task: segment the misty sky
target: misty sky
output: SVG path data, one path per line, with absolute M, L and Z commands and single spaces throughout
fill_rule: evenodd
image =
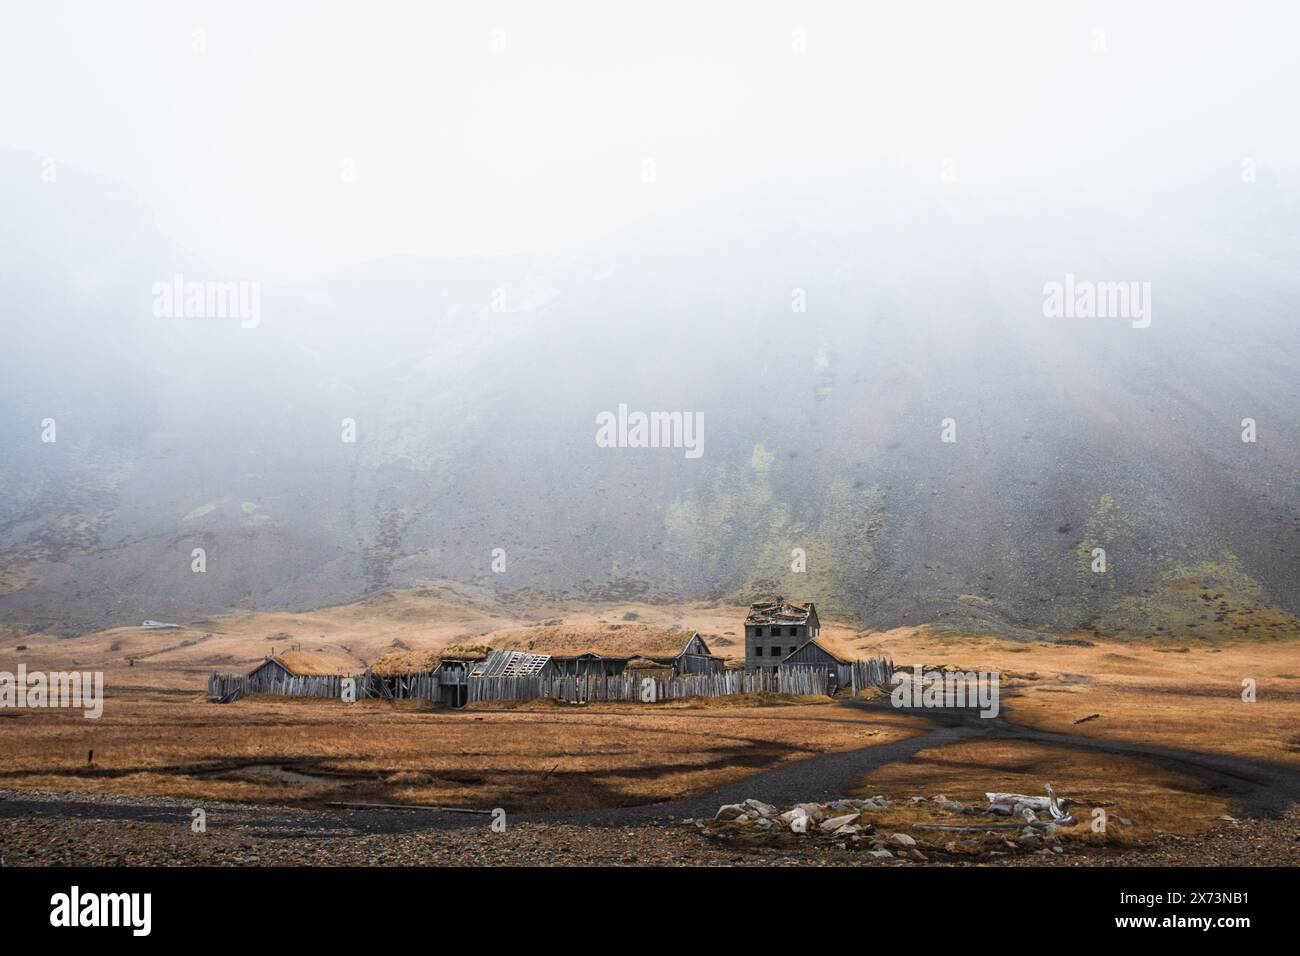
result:
M 303 278 L 392 254 L 453 255 L 547 252 L 617 234 L 627 224 L 694 207 L 709 197 L 772 195 L 791 183 L 830 196 L 849 185 L 889 173 L 994 202 L 1019 194 L 1046 217 L 1095 202 L 1120 208 L 1219 177 L 1231 183 L 1248 157 L 1292 201 L 1299 182 L 1294 97 L 1300 85 L 1296 8 L 1281 4 L 914 4 L 902 5 L 739 3 L 548 4 L 514 3 L 161 3 L 10 3 L 0 37 L 0 142 L 126 182 L 153 208 L 163 231 L 219 270 L 261 278 Z

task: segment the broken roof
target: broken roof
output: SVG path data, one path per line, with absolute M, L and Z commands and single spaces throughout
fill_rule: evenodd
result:
M 781 596 L 772 601 L 758 602 L 752 603 L 746 621 L 746 625 L 791 624 L 806 624 L 814 611 L 814 603 L 800 604 L 786 600 Z
M 506 650 L 492 652 L 486 660 L 474 666 L 470 676 L 481 677 L 514 677 L 533 676 L 541 672 L 550 660 L 549 655 Z

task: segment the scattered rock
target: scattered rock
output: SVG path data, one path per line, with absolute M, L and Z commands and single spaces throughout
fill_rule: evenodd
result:
M 821 830 L 828 832 L 835 832 L 840 828 L 851 824 L 859 818 L 860 813 L 854 812 L 845 815 L 829 818 L 819 824 Z

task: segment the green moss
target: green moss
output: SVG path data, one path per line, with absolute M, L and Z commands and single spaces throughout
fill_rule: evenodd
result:
M 1149 593 L 1127 596 L 1116 600 L 1097 620 L 1098 631 L 1126 636 L 1196 638 L 1211 641 L 1236 640 L 1275 640 L 1300 638 L 1300 619 L 1268 605 L 1264 588 L 1246 573 L 1235 555 L 1225 550 L 1218 560 L 1202 560 L 1182 565 L 1168 560 L 1168 569 Z

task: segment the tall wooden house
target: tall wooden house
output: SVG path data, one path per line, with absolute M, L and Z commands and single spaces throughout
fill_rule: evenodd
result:
M 808 642 L 820 635 L 820 623 L 813 603 L 799 604 L 779 597 L 772 601 L 752 603 L 745 624 L 745 669 L 774 668 Z

